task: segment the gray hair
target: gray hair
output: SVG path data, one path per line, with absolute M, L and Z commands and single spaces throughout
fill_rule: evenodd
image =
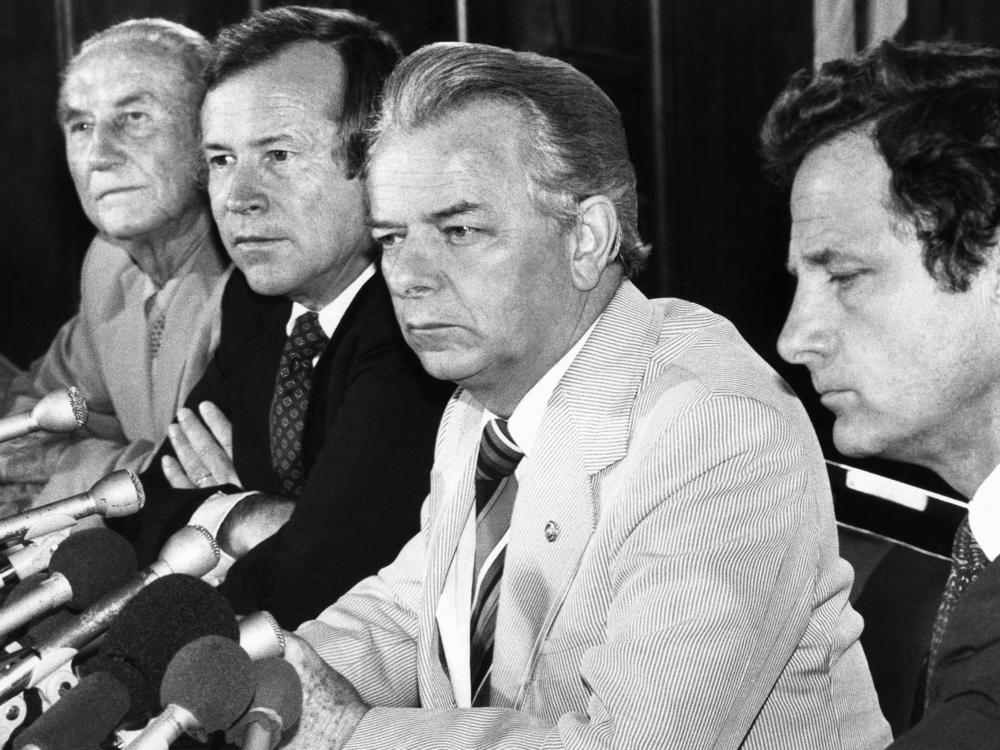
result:
M 577 224 L 580 201 L 595 195 L 604 195 L 615 205 L 620 227 L 616 260 L 629 278 L 641 268 L 649 251 L 638 235 L 635 173 L 628 156 L 625 133 L 617 108 L 592 80 L 568 64 L 553 58 L 480 44 L 438 43 L 420 48 L 401 63 L 387 80 L 381 112 L 375 127 L 369 157 L 377 150 L 379 141 L 392 132 L 406 133 L 436 124 L 448 115 L 479 101 L 503 102 L 514 106 L 524 117 L 523 159 L 530 177 L 533 199 L 540 210 L 568 228 Z
M 64 82 L 79 60 L 95 48 L 107 43 L 139 42 L 154 52 L 176 60 L 181 64 L 185 79 L 192 87 L 191 92 L 196 109 L 200 104 L 205 92 L 205 73 L 212 57 L 211 45 L 201 34 L 181 24 L 160 18 L 144 18 L 128 20 L 111 26 L 94 34 L 82 43 L 78 52 L 67 65 L 63 73 Z M 63 98 L 60 91 L 60 103 Z

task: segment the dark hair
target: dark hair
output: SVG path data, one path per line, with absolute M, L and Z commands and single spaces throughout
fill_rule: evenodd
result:
M 800 70 L 771 107 L 761 131 L 762 154 L 768 173 L 781 184 L 790 184 L 803 159 L 814 149 L 848 132 L 868 134 L 891 171 L 890 207 L 901 217 L 912 222 L 923 245 L 923 263 L 932 277 L 947 291 L 964 291 L 994 248 L 1000 219 L 1000 50 L 952 42 L 923 43 L 906 46 L 886 41 L 866 53 L 824 64 L 816 74 Z
M 230 77 L 271 60 L 291 44 L 306 41 L 315 41 L 327 44 L 337 51 L 341 57 L 346 71 L 346 82 L 340 126 L 347 174 L 354 177 L 362 166 L 367 143 L 366 133 L 378 101 L 386 77 L 400 59 L 401 53 L 396 41 L 376 23 L 349 11 L 296 6 L 286 6 L 266 10 L 221 30 L 214 42 L 215 55 L 206 75 L 209 91 Z M 333 112 L 340 102 L 331 102 Z
M 504 102 L 516 107 L 525 119 L 524 160 L 531 182 L 532 196 L 538 208 L 567 227 L 577 222 L 579 201 L 594 195 L 604 195 L 614 203 L 620 225 L 617 260 L 627 278 L 639 270 L 650 249 L 642 243 L 638 235 L 635 173 L 628 156 L 626 139 L 619 112 L 604 92 L 589 78 L 565 62 L 535 54 L 479 44 L 437 43 L 421 48 L 406 58 L 390 77 L 386 85 L 383 104 L 374 133 L 373 143 L 390 132 L 406 132 L 430 125 L 476 101 Z

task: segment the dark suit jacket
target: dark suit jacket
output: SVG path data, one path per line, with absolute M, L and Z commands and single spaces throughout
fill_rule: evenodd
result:
M 953 610 L 941 649 L 941 662 L 936 669 L 931 691 L 931 701 L 921 721 L 890 746 L 897 750 L 984 750 L 988 748 L 1000 748 L 1000 559 L 991 564 L 970 584 Z
M 434 440 L 443 407 L 455 387 L 427 376 L 399 332 L 384 279 L 378 273 L 361 288 L 316 365 L 303 443 L 303 462 L 307 473 L 302 495 L 287 525 L 234 564 L 221 588 L 239 614 L 266 608 L 288 629 L 315 615 L 358 581 L 392 560 L 399 549 L 419 528 L 419 507 L 428 490 Z M 268 420 L 275 379 L 291 308 L 289 300 L 258 295 L 250 289 L 243 274 L 236 270 L 223 295 L 221 341 L 212 362 L 185 402 L 190 408 L 207 399 L 220 407 L 233 423 L 233 461 L 245 489 L 280 495 L 280 481 L 271 467 Z M 148 497 L 142 513 L 112 523 L 134 542 L 142 566 L 154 560 L 165 539 L 186 522 L 200 503 L 217 489 L 175 490 L 165 481 L 159 459 L 172 450 L 167 440 L 142 478 Z

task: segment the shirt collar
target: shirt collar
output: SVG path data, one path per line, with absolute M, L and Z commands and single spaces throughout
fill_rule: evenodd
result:
M 987 477 L 978 488 L 969 504 L 969 523 L 974 537 L 989 560 L 993 560 L 1000 556 L 1000 465 L 998 465 Z
M 332 338 L 334 332 L 342 319 L 348 308 L 364 285 L 375 273 L 374 264 L 369 264 L 354 281 L 335 298 L 318 312 L 318 318 L 320 326 L 328 338 Z M 286 325 L 286 335 L 290 335 L 299 316 L 310 310 L 297 302 L 293 302 L 290 317 Z
M 574 344 L 535 384 L 521 399 L 511 414 L 507 424 L 512 438 L 525 456 L 530 455 L 549 400 L 556 387 L 588 339 L 597 323 L 599 316 Z M 497 416 L 488 410 L 484 410 L 483 424 Z

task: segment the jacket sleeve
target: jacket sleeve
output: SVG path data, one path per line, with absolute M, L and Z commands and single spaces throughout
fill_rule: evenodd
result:
M 292 628 L 313 617 L 360 580 L 389 562 L 419 527 L 419 506 L 427 491 L 433 444 L 442 408 L 454 386 L 429 379 L 393 331 L 383 345 L 369 349 L 354 362 L 340 407 L 325 425 L 323 443 L 288 523 L 234 564 L 221 587 L 239 613 L 265 608 L 285 627 Z

